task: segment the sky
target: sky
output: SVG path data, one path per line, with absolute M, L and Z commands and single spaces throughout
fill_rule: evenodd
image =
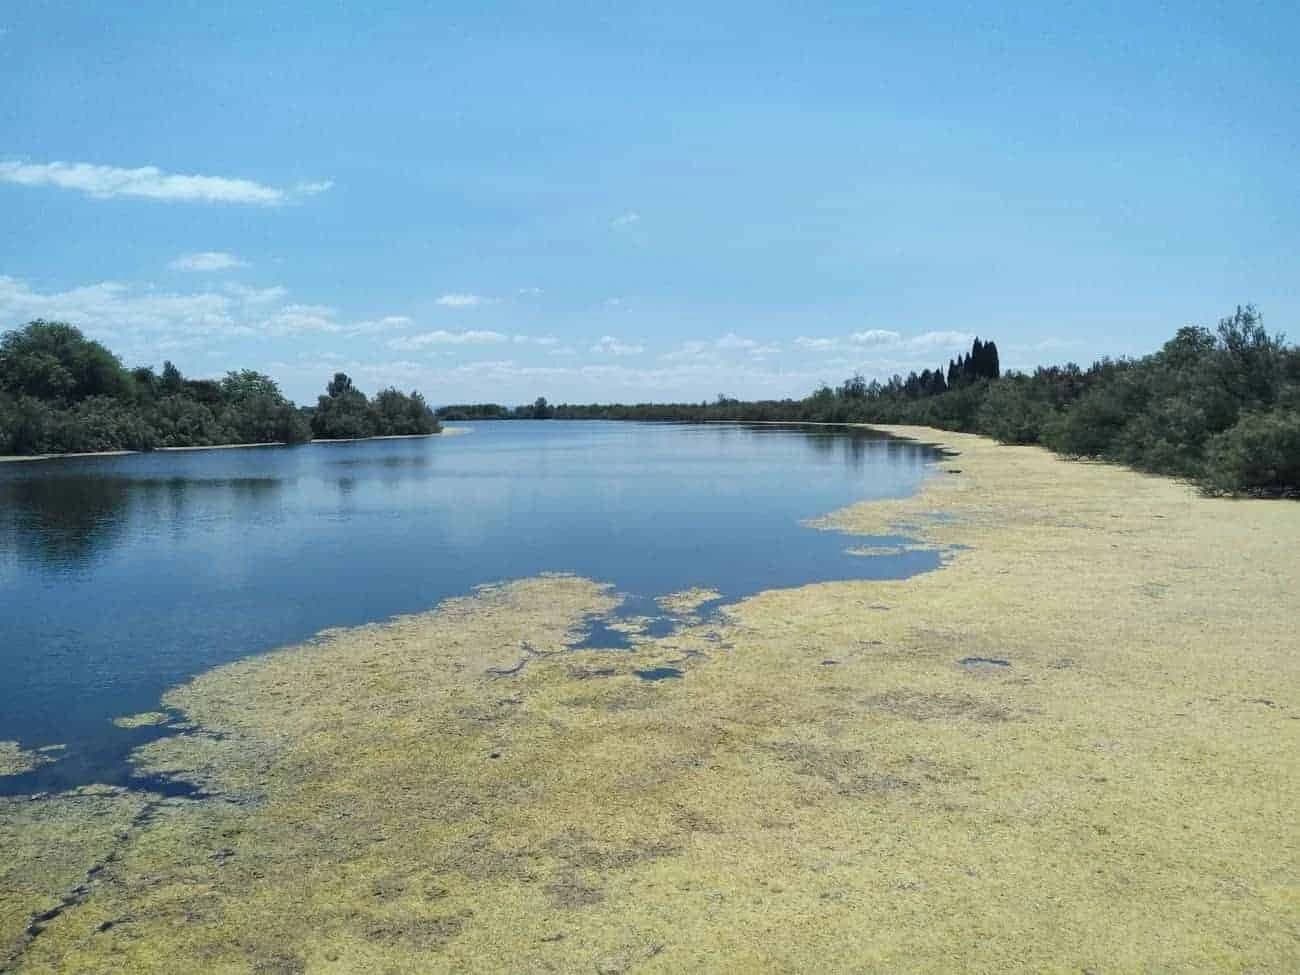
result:
M 194 377 L 251 367 L 272 374 L 293 399 L 310 403 L 334 371 L 347 371 L 362 389 L 420 388 L 431 402 L 628 401 L 799 396 L 858 372 L 874 378 L 945 363 L 976 335 L 997 340 L 1005 368 L 1151 352 L 1185 323 L 1210 324 L 1242 302 L 1255 302 L 1272 330 L 1300 333 L 1300 6 L 1293 2 L 787 3 L 242 3 L 10 3 L 0 6 L 0 330 L 40 317 L 73 322 L 134 366 L 171 360 Z

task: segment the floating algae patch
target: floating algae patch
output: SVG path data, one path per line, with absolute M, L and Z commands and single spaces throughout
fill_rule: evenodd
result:
M 664 611 L 681 616 L 697 613 L 704 605 L 723 598 L 723 593 L 716 589 L 703 587 L 695 587 L 659 597 L 656 601 Z
M 149 711 L 115 718 L 112 723 L 118 728 L 129 729 L 163 725 L 173 720 L 173 716 L 163 711 Z
M 24 749 L 15 741 L 0 741 L 0 776 L 13 775 L 31 770 L 51 759 L 49 754 L 41 750 L 30 750 Z
M 1300 664 L 1293 645 L 1300 590 L 1289 542 L 1300 533 L 1300 506 L 1203 500 L 1174 483 L 960 436 L 962 477 L 934 479 L 918 499 L 850 509 L 835 518 L 877 536 L 900 520 L 922 525 L 927 543 L 963 546 L 942 571 L 905 580 L 833 582 L 761 593 L 660 637 L 641 635 L 630 655 L 578 649 L 590 620 L 614 610 L 611 591 L 588 580 L 556 575 L 482 590 L 428 614 L 349 631 L 213 671 L 171 692 L 164 703 L 195 723 L 193 732 L 151 743 L 138 757 L 142 769 L 202 783 L 211 799 L 157 805 L 91 884 L 21 951 L 17 971 L 493 972 L 516 971 L 1294 971 L 1300 958 L 1296 904 Z M 999 680 L 973 680 L 954 660 L 992 655 L 1016 665 Z M 690 680 L 648 684 L 633 673 L 689 659 Z M 1138 573 L 1167 582 L 1166 598 L 1153 602 L 1131 583 Z M 959 518 L 919 519 L 928 509 L 952 510 Z
M 88 897 L 97 877 L 118 853 L 139 815 L 149 804 L 147 797 L 112 789 L 87 789 L 58 796 L 35 799 L 0 798 L 0 919 L 0 972 L 19 961 L 31 944 L 59 920 L 62 914 Z

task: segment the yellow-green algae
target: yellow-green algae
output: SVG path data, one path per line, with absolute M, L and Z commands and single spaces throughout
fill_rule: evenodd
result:
M 703 604 L 722 598 L 722 593 L 716 589 L 701 587 L 695 587 L 658 597 L 656 601 L 659 606 L 667 612 L 682 616 L 694 614 Z
M 148 798 L 119 789 L 86 789 L 36 800 L 24 798 L 0 798 L 0 971 L 5 971 L 32 938 L 27 930 L 37 916 L 57 910 L 80 896 L 76 889 L 87 882 L 88 874 L 113 857 L 130 837 L 132 825 L 148 803 Z
M 46 761 L 46 757 L 36 751 L 24 749 L 16 741 L 0 741 L 0 776 L 12 775 L 27 771 Z
M 115 718 L 112 722 L 115 726 L 126 729 L 160 725 L 165 724 L 172 720 L 172 716 L 163 711 L 149 711 Z
M 856 506 L 834 517 L 840 527 L 872 534 L 906 532 L 955 551 L 944 569 L 903 581 L 830 583 L 763 593 L 662 640 L 637 637 L 637 654 L 565 651 L 584 617 L 610 609 L 609 592 L 580 578 L 548 577 L 485 590 L 428 615 L 350 631 L 210 672 L 167 696 L 200 730 L 146 746 L 143 765 L 196 778 L 218 798 L 159 805 L 88 886 L 19 956 L 20 971 L 411 972 L 448 971 L 1293 971 L 1300 965 L 1297 827 L 1300 708 L 1296 637 L 1300 584 L 1292 549 L 1300 531 L 1300 505 L 1203 499 L 1178 483 L 944 433 L 962 457 L 960 475 L 936 475 L 917 498 Z M 681 681 L 643 683 L 630 671 L 672 661 L 686 671 Z M 24 837 L 10 875 L 29 878 L 39 841 Z M 959 664 L 967 656 L 1008 661 L 977 673 Z

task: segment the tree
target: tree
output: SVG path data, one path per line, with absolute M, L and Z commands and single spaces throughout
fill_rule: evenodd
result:
M 76 328 L 65 323 L 36 320 L 22 329 L 6 333 L 0 341 L 0 387 L 14 394 L 76 402 L 91 396 L 129 397 L 132 390 L 132 379 L 116 357 L 100 344 L 88 339 Z
M 321 439 L 357 439 L 377 435 L 378 419 L 364 393 L 355 388 L 350 377 L 339 371 L 327 385 L 326 394 L 319 397 L 317 406 L 311 418 L 311 431 L 314 436 Z
M 168 394 L 176 394 L 182 391 L 184 384 L 184 380 L 180 370 L 168 359 L 164 362 L 160 384 L 163 391 Z
M 415 391 L 405 394 L 391 387 L 378 392 L 373 402 L 373 409 L 377 419 L 377 433 L 384 436 L 403 435 L 421 435 L 437 432 L 441 427 L 421 394 Z

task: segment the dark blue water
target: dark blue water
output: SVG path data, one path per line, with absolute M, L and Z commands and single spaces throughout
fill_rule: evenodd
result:
M 0 779 L 0 792 L 63 788 L 92 781 L 125 783 L 128 748 L 160 733 L 156 728 L 125 731 L 110 724 L 113 717 L 154 709 L 166 688 L 217 664 L 306 638 L 324 627 L 352 625 L 421 610 L 482 583 L 566 570 L 614 585 L 640 613 L 653 597 L 693 586 L 717 588 L 730 600 L 756 591 L 826 579 L 903 577 L 938 565 L 931 551 L 876 557 L 849 556 L 844 549 L 868 540 L 807 528 L 799 523 L 863 498 L 907 495 L 916 488 L 936 454 L 928 447 L 835 428 L 524 421 L 468 424 L 472 433 L 453 437 L 0 464 L 0 738 L 33 747 L 66 742 L 65 757 L 30 774 Z M 594 620 L 593 643 L 608 632 Z

